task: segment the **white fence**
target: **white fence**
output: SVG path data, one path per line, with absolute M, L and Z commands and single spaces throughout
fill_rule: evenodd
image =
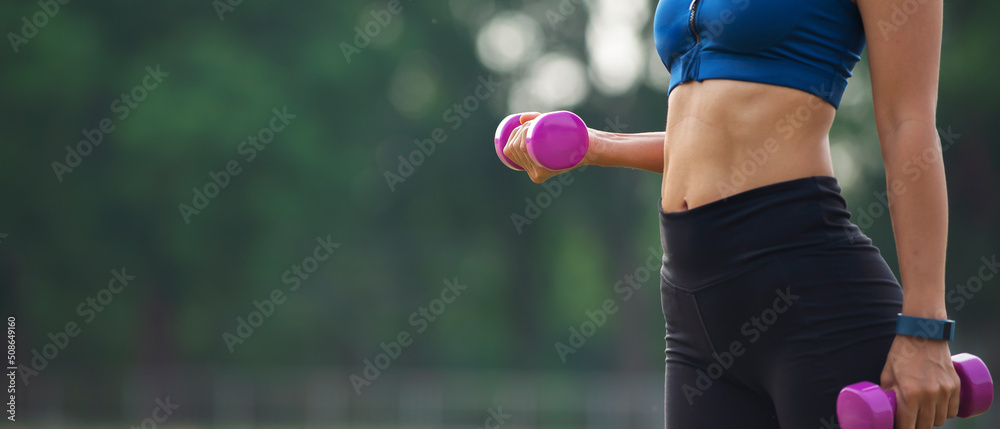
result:
M 136 371 L 125 374 L 103 374 L 79 371 L 42 374 L 25 389 L 18 420 L 44 424 L 46 428 L 73 427 L 84 422 L 103 427 L 110 420 L 123 427 L 137 426 L 154 411 L 156 399 L 168 398 L 181 407 L 161 427 L 186 427 L 269 428 L 302 427 L 345 428 L 484 428 L 489 417 L 500 417 L 504 428 L 557 428 L 590 429 L 657 428 L 663 426 L 663 374 L 554 372 L 418 371 L 388 368 L 358 395 L 349 380 L 350 372 L 337 369 L 245 368 L 224 367 L 182 368 Z

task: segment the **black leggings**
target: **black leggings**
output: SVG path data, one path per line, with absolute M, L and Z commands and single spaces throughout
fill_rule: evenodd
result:
M 826 429 L 838 427 L 835 418 L 836 395 L 843 386 L 865 380 L 877 383 L 894 336 L 895 317 L 902 307 L 902 290 L 876 247 L 849 220 L 850 215 L 834 177 L 811 177 L 761 187 L 679 213 L 660 213 L 664 255 L 661 273 L 661 296 L 666 325 L 665 428 L 669 429 L 724 428 Z

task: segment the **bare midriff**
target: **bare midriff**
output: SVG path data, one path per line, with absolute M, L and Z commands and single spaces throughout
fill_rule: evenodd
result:
M 836 111 L 831 104 L 812 94 L 791 88 L 750 82 L 726 80 L 689 81 L 674 88 L 669 97 L 665 138 L 663 179 L 661 193 L 663 210 L 668 213 L 688 210 L 751 189 L 804 177 L 833 175 L 828 136 Z

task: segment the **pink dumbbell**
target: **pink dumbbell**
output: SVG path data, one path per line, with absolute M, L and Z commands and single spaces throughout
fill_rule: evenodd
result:
M 529 156 L 538 164 L 551 170 L 560 170 L 576 166 L 585 157 L 589 144 L 589 133 L 585 124 L 577 115 L 567 111 L 556 111 L 542 114 L 527 123 L 526 145 Z M 517 170 L 524 170 L 502 153 L 513 130 L 520 125 L 520 114 L 512 114 L 504 119 L 497 128 L 495 135 L 495 150 L 501 161 L 510 168 Z
M 894 425 L 894 416 L 896 409 L 896 397 L 893 391 L 884 391 L 876 384 L 869 382 L 861 382 L 842 388 L 837 400 L 837 415 L 841 429 L 892 429 Z M 961 380 L 958 417 L 965 418 L 983 414 L 989 409 L 993 400 L 993 382 L 988 369 L 981 359 L 971 354 L 963 353 L 952 356 L 955 369 Z

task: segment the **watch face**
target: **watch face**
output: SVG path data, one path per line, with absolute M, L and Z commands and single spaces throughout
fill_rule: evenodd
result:
M 952 320 L 945 320 L 943 324 L 943 331 L 941 339 L 951 341 L 954 337 L 954 332 L 955 322 Z

